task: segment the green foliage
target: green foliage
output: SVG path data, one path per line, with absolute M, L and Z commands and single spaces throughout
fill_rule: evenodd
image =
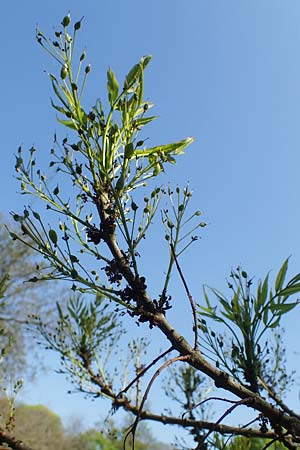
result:
M 26 164 L 20 147 L 15 166 L 23 194 L 35 195 L 46 202 L 48 210 L 60 213 L 59 229 L 46 225 L 38 212 L 26 207 L 22 215 L 13 214 L 14 220 L 19 223 L 24 237 L 11 233 L 13 239 L 30 241 L 29 245 L 49 261 L 48 271 L 34 277 L 29 281 L 56 279 L 72 281 L 74 290 L 103 295 L 129 310 L 134 309 L 121 293 L 112 288 L 113 283 L 122 281 L 122 273 L 112 276 L 114 262 L 109 259 L 105 252 L 97 248 L 99 243 L 106 240 L 111 233 L 118 233 L 118 239 L 125 249 L 122 256 L 133 270 L 135 278 L 139 277 L 137 258 L 139 244 L 145 236 L 158 208 L 164 189 L 155 186 L 142 202 L 139 191 L 134 198 L 134 191 L 145 186 L 147 181 L 158 176 L 168 163 L 175 163 L 177 158 L 194 139 L 190 138 L 167 144 L 147 147 L 144 138 L 140 137 L 143 127 L 156 118 L 147 114 L 153 105 L 143 99 L 144 83 L 144 72 L 150 61 L 150 56 L 143 57 L 127 74 L 122 89 L 111 67 L 107 72 L 107 93 L 110 107 L 106 113 L 101 101 L 97 100 L 94 106 L 88 110 L 83 107 L 83 96 L 91 66 L 85 65 L 86 52 L 76 55 L 75 42 L 79 28 L 74 24 L 72 36 L 68 32 L 70 25 L 63 25 L 63 29 L 55 32 L 55 40 L 48 39 L 41 30 L 37 30 L 37 41 L 55 60 L 60 68 L 60 77 L 49 74 L 55 97 L 51 104 L 59 114 L 58 121 L 63 125 L 73 130 L 72 140 L 65 138 L 60 146 L 55 136 L 55 146 L 51 151 L 50 167 L 56 169 L 58 181 L 61 174 L 71 181 L 71 189 L 77 194 L 75 201 L 69 196 L 69 188 L 65 199 L 62 187 L 66 187 L 70 181 L 59 182 L 54 186 L 49 185 L 48 177 L 36 167 L 35 148 L 29 150 L 29 160 Z M 203 222 L 196 224 L 179 239 L 179 228 L 182 224 L 191 192 L 185 187 L 179 206 L 174 242 L 170 235 L 168 239 L 175 247 L 198 228 L 204 226 Z M 89 269 L 82 263 L 81 254 L 86 254 L 95 258 L 97 264 Z M 98 270 L 99 261 L 106 264 L 104 268 L 109 284 Z M 174 260 L 172 254 L 165 286 L 166 290 Z M 92 204 L 101 223 L 100 228 L 93 222 L 95 211 L 91 211 Z M 180 251 L 184 251 L 197 237 L 193 237 Z M 162 218 L 166 224 L 168 214 L 166 209 Z M 186 223 L 198 215 L 197 213 L 189 218 Z M 174 210 L 169 188 L 171 204 Z
M 89 372 L 93 366 L 100 372 L 103 384 L 109 385 L 110 379 L 107 368 L 113 353 L 114 357 L 120 335 L 124 333 L 119 324 L 115 313 L 109 312 L 108 308 L 108 304 L 104 302 L 102 296 L 97 296 L 93 299 L 88 301 L 81 296 L 73 295 L 63 309 L 57 302 L 58 320 L 53 328 L 49 328 L 49 325 L 44 323 L 38 316 L 32 318 L 43 339 L 46 349 L 57 351 L 61 356 L 62 367 L 61 372 L 67 373 L 75 385 L 79 385 L 79 390 L 87 390 L 88 393 L 96 395 L 105 395 L 100 390 L 89 381 Z
M 212 441 L 212 450 L 261 450 L 267 445 L 268 450 L 283 450 L 287 448 L 277 440 L 273 444 L 269 439 L 257 438 L 256 437 L 250 438 L 242 436 L 239 436 L 229 440 L 225 438 L 221 438 L 216 435 Z
M 5 378 L 6 382 L 17 377 L 29 374 L 32 378 L 36 369 L 32 363 L 28 364 L 27 355 L 27 349 L 30 344 L 30 353 L 35 352 L 35 358 L 36 362 L 41 363 L 34 346 L 32 346 L 32 337 L 27 331 L 28 315 L 34 312 L 39 315 L 48 320 L 52 317 L 53 310 L 52 297 L 61 293 L 56 287 L 54 282 L 50 287 L 48 283 L 44 283 L 42 291 L 39 286 L 25 282 L 29 279 L 38 276 L 37 267 L 42 267 L 44 263 L 37 259 L 37 254 L 27 245 L 25 245 L 17 239 L 13 241 L 4 225 L 0 225 L 0 295 L 1 299 L 0 304 L 0 327 L 2 331 L 0 338 L 0 347 L 8 349 L 5 358 L 5 364 L 1 364 L 0 371 L 1 376 Z M 10 223 L 11 233 L 19 234 L 19 230 L 13 229 L 13 224 Z M 5 218 L 1 218 L 3 222 Z
M 16 438 L 21 440 L 34 449 L 45 450 L 68 450 L 72 447 L 67 446 L 67 441 L 60 417 L 43 405 L 29 405 L 22 404 L 14 406 L 14 414 L 10 428 Z M 10 405 L 6 399 L 0 397 L 0 404 L 2 420 L 9 415 Z M 5 428 L 8 426 L 4 423 L 0 425 Z
M 269 274 L 263 281 L 258 283 L 255 295 L 251 289 L 253 282 L 246 272 L 239 268 L 231 272 L 228 286 L 232 293 L 232 297 L 227 298 L 213 287 L 209 289 L 218 301 L 218 306 L 212 306 L 206 289 L 204 289 L 205 306 L 199 304 L 199 327 L 204 334 L 205 347 L 210 349 L 211 357 L 217 357 L 217 363 L 241 382 L 246 381 L 254 392 L 258 391 L 260 381 L 261 387 L 265 387 L 263 381 L 263 372 L 266 372 L 266 366 L 270 360 L 270 350 L 264 340 L 266 332 L 279 327 L 282 317 L 298 305 L 298 300 L 291 302 L 290 297 L 300 292 L 299 274 L 286 283 L 285 279 L 288 267 L 288 258 L 283 264 L 277 275 L 274 290 L 269 289 Z M 210 329 L 204 317 L 222 324 L 229 330 L 229 338 L 231 342 L 231 352 L 229 356 L 223 336 Z
M 99 450 L 97 449 L 106 450 L 128 450 L 132 448 L 132 443 L 130 442 L 124 447 L 123 437 L 124 433 L 124 429 L 118 429 L 114 427 L 107 427 L 106 430 L 99 431 L 92 429 L 80 434 L 78 437 L 77 445 L 75 445 L 74 450 Z M 140 432 L 135 442 L 134 448 L 137 450 L 168 450 L 169 446 L 157 441 L 152 434 L 147 428 L 143 427 L 142 426 L 143 432 Z

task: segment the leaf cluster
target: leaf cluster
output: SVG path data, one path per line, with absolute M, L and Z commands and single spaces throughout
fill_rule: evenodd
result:
M 239 268 L 231 272 L 228 286 L 232 293 L 231 297 L 227 298 L 220 292 L 213 288 L 204 288 L 205 305 L 199 305 L 199 327 L 204 334 L 204 348 L 209 351 L 212 358 L 217 356 L 217 364 L 222 366 L 241 382 L 241 375 L 255 393 L 259 391 L 259 381 L 264 385 L 262 378 L 270 359 L 270 350 L 267 339 L 264 343 L 265 335 L 270 331 L 279 327 L 284 316 L 298 305 L 299 300 L 290 301 L 291 297 L 300 292 L 300 278 L 299 274 L 287 282 L 285 281 L 288 268 L 288 259 L 286 259 L 276 277 L 274 290 L 269 288 L 269 273 L 263 280 L 258 282 L 256 293 L 251 292 L 253 281 L 243 269 Z M 219 323 L 223 325 L 229 334 L 230 343 L 230 355 L 225 344 L 223 336 L 211 329 L 204 318 L 208 318 L 214 323 Z M 212 306 L 208 293 L 208 289 L 214 295 L 218 302 L 216 306 Z M 278 352 L 282 351 L 278 346 Z

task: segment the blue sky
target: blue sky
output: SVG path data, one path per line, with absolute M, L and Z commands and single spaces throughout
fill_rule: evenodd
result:
M 121 79 L 141 56 L 151 53 L 154 59 L 147 70 L 145 92 L 147 98 L 156 104 L 155 113 L 161 116 L 148 130 L 152 145 L 194 136 L 195 141 L 175 167 L 171 166 L 162 181 L 182 184 L 189 180 L 194 193 L 193 206 L 202 211 L 209 225 L 202 233 L 202 238 L 182 260 L 193 294 L 197 297 L 204 283 L 223 289 L 226 277 L 232 268 L 240 264 L 260 279 L 268 270 L 276 271 L 287 256 L 291 255 L 291 274 L 300 271 L 299 233 L 300 101 L 300 5 L 298 1 L 264 0 L 214 0 L 153 0 L 149 2 L 130 0 L 70 2 L 65 0 L 46 2 L 30 0 L 25 2 L 9 1 L 1 5 L 1 105 L 0 114 L 2 134 L 1 145 L 0 185 L 2 190 L 0 210 L 6 213 L 11 210 L 21 210 L 26 200 L 17 193 L 18 187 L 13 177 L 14 154 L 21 143 L 25 148 L 34 144 L 39 151 L 39 158 L 45 165 L 55 132 L 59 128 L 49 102 L 50 86 L 44 70 L 51 71 L 55 68 L 34 40 L 36 23 L 49 35 L 69 9 L 75 20 L 85 16 L 80 42 L 86 49 L 93 68 L 89 90 L 89 99 L 105 96 L 106 70 L 110 65 Z M 26 401 L 43 401 L 64 416 L 84 404 L 87 417 L 92 418 L 96 407 L 64 396 L 65 385 L 52 376 L 48 379 L 46 392 L 43 381 L 34 394 L 26 394 Z M 298 309 L 287 321 L 288 343 L 292 343 L 297 321 Z M 155 281 L 157 267 L 154 257 L 149 253 L 144 266 Z M 173 312 L 174 323 L 185 327 L 180 316 Z M 299 360 L 294 356 L 293 364 L 299 367 Z

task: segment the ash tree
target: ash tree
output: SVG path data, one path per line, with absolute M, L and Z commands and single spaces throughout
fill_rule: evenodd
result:
M 152 104 L 144 99 L 144 72 L 152 57 L 145 56 L 129 71 L 121 84 L 110 67 L 107 72 L 107 101 L 97 99 L 93 107 L 86 108 L 84 96 L 91 68 L 86 61 L 86 52 L 79 53 L 74 46 L 83 21 L 73 24 L 68 14 L 50 39 L 38 28 L 36 36 L 38 43 L 57 63 L 57 74 L 48 74 L 53 90 L 52 106 L 56 112 L 58 122 L 67 129 L 67 136 L 60 140 L 55 136 L 49 159 L 49 171 L 42 171 L 36 160 L 36 150 L 32 147 L 26 155 L 20 147 L 16 157 L 16 170 L 23 194 L 36 197 L 40 204 L 38 211 L 28 206 L 22 213 L 13 213 L 13 218 L 20 226 L 20 233 L 11 233 L 12 238 L 23 242 L 42 255 L 46 262 L 45 267 L 30 281 L 61 280 L 69 282 L 71 295 L 67 304 L 57 303 L 58 319 L 52 329 L 36 315 L 35 323 L 47 347 L 61 354 L 61 372 L 66 373 L 78 390 L 96 399 L 105 397 L 111 401 L 113 410 L 123 409 L 135 417 L 124 438 L 124 445 L 134 448 L 135 434 L 140 421 L 153 421 L 187 430 L 195 449 L 232 448 L 237 439 L 256 438 L 266 449 L 279 445 L 291 449 L 298 448 L 300 440 L 300 416 L 285 403 L 284 396 L 293 379 L 285 370 L 285 353 L 281 333 L 282 318 L 299 305 L 295 296 L 300 290 L 300 273 L 287 280 L 288 258 L 281 267 L 272 286 L 268 275 L 254 286 L 253 279 L 240 267 L 230 273 L 226 295 L 215 289 L 207 287 L 194 298 L 185 277 L 185 269 L 181 265 L 181 253 L 188 251 L 205 225 L 198 210 L 190 214 L 192 192 L 188 186 L 161 187 L 160 175 L 184 153 L 192 138 L 150 147 L 143 129 L 156 118 L 151 112 Z M 154 298 L 150 296 L 149 276 L 141 270 L 140 253 L 145 260 L 148 256 L 141 245 L 155 220 L 161 221 L 166 248 L 155 248 L 155 260 L 160 261 L 162 251 L 168 258 L 163 282 Z M 182 298 L 171 298 L 170 293 L 175 274 L 182 283 L 193 338 L 182 336 L 168 320 L 170 307 L 174 310 Z M 162 353 L 152 356 L 150 344 L 143 339 L 135 340 L 124 332 L 132 321 L 131 330 L 138 327 L 146 333 L 160 333 L 164 347 Z M 163 387 L 168 401 L 168 413 L 152 411 L 148 404 L 153 385 L 164 380 Z M 252 418 L 244 423 L 232 425 L 231 412 L 249 410 Z M 120 362 L 127 339 L 130 357 Z M 209 406 L 223 412 L 213 416 L 207 413 Z

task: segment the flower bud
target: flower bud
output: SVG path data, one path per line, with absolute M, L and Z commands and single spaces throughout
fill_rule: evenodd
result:
M 62 21 L 62 25 L 63 27 L 67 27 L 70 24 L 71 20 L 70 14 L 68 14 L 68 15 L 64 17 Z
M 63 66 L 61 69 L 60 75 L 62 80 L 63 80 L 67 77 L 68 73 L 68 70 L 66 66 Z
M 76 31 L 80 29 L 81 25 L 81 21 L 82 20 L 78 21 L 74 24 L 74 28 Z

